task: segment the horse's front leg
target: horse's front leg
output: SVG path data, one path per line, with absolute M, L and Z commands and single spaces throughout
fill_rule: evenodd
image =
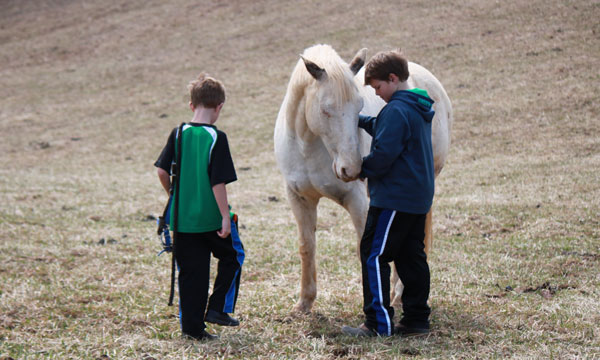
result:
M 360 259 L 360 244 L 366 221 L 368 210 L 368 198 L 365 184 L 360 181 L 356 181 L 351 191 L 346 193 L 343 199 L 339 199 L 337 202 L 347 210 L 351 218 L 357 234 L 357 254 Z
M 315 255 L 316 247 L 315 235 L 317 218 L 317 207 L 319 199 L 312 198 L 298 194 L 288 186 L 286 185 L 289 202 L 297 222 L 299 234 L 299 251 L 301 258 L 301 279 L 300 298 L 294 307 L 293 311 L 307 313 L 311 311 L 317 292 L 316 263 Z

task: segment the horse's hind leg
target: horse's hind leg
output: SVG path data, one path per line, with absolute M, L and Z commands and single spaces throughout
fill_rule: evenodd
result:
M 403 284 L 400 280 L 396 269 L 394 264 L 394 271 L 392 272 L 391 287 L 391 305 L 398 313 L 402 308 L 402 304 L 401 297 L 403 290 Z
M 299 233 L 299 251 L 301 258 L 301 279 L 300 298 L 294 307 L 293 311 L 307 313 L 311 311 L 317 293 L 316 264 L 315 256 L 316 246 L 315 236 L 317 217 L 317 207 L 319 199 L 312 199 L 306 196 L 299 195 L 286 185 L 289 202 L 297 222 Z
M 433 243 L 432 222 L 432 207 L 429 212 L 427 214 L 425 226 L 425 237 L 424 241 L 425 247 L 425 253 L 428 255 L 431 250 Z

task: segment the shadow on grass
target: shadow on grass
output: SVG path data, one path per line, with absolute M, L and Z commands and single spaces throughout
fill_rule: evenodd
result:
M 365 338 L 352 337 L 342 333 L 341 328 L 345 325 L 351 325 L 358 320 L 352 315 L 353 319 L 348 319 L 349 314 L 343 314 L 339 316 L 331 317 L 319 312 L 312 312 L 308 314 L 294 313 L 274 321 L 293 325 L 301 329 L 301 334 L 307 339 L 322 339 L 327 348 L 327 352 L 334 358 L 355 359 L 369 358 L 369 354 L 381 352 L 392 358 L 418 356 L 423 355 L 423 351 L 436 335 L 432 334 L 427 336 L 410 338 L 402 338 L 398 336 Z

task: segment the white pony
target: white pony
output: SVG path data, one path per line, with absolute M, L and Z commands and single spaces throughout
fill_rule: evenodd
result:
M 349 213 L 360 241 L 364 228 L 368 207 L 366 183 L 361 181 L 344 182 L 343 179 L 356 177 L 361 169 L 362 157 L 368 154 L 371 140 L 370 136 L 357 127 L 359 112 L 375 116 L 385 104 L 370 86 L 364 86 L 364 74 L 359 71 L 365 63 L 366 49 L 360 50 L 349 65 L 328 45 L 315 45 L 305 50 L 293 71 L 276 122 L 274 136 L 275 153 L 278 166 L 285 179 L 287 195 L 299 229 L 299 250 L 301 257 L 301 282 L 300 297 L 293 311 L 310 312 L 316 296 L 315 234 L 317 219 L 317 206 L 321 197 L 327 197 L 345 208 Z M 432 139 L 435 171 L 436 177 L 442 169 L 449 149 L 452 118 L 451 102 L 441 84 L 429 71 L 414 63 L 409 63 L 409 86 L 426 89 L 434 102 L 435 115 L 432 126 Z M 431 210 L 427 217 L 425 243 L 427 252 L 431 245 Z M 396 279 L 395 295 L 401 294 L 401 283 Z M 394 296 L 393 304 L 398 304 L 399 296 Z

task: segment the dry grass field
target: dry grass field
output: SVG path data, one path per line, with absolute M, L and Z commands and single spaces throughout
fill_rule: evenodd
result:
M 600 2 L 596 0 L 513 0 L 373 1 L 339 0 L 321 1 L 235 0 L 231 1 L 149 0 L 0 0 L 0 359 L 246 359 L 396 359 L 600 359 L 600 45 Z M 276 116 L 290 73 L 304 48 L 317 43 L 329 43 L 348 61 L 363 46 L 370 54 L 399 47 L 412 60 L 430 69 L 442 81 L 454 105 L 455 117 L 450 158 L 437 183 L 434 210 L 434 248 L 429 258 L 432 275 L 432 335 L 418 339 L 383 338 L 357 339 L 342 336 L 340 326 L 360 324 L 362 303 L 359 261 L 356 256 L 356 241 L 348 214 L 328 200 L 320 204 L 318 229 L 318 297 L 311 315 L 289 315 L 299 291 L 299 262 L 295 225 L 274 160 L 272 135 Z M 228 187 L 231 204 L 239 215 L 247 254 L 236 315 L 243 321 L 239 328 L 208 328 L 222 337 L 217 342 L 205 343 L 181 339 L 176 307 L 167 307 L 170 264 L 168 256 L 156 257 L 159 247 L 152 218 L 161 212 L 166 199 L 152 166 L 173 127 L 190 118 L 186 84 L 203 70 L 225 81 L 229 97 L 217 125 L 228 133 L 239 180 Z

